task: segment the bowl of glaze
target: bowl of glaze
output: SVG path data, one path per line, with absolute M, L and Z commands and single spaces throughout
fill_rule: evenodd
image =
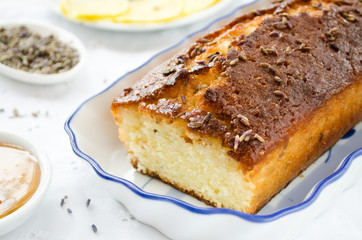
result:
M 6 20 L 0 21 L 0 28 L 7 28 L 25 26 L 31 31 L 38 34 L 42 37 L 46 37 L 52 35 L 61 42 L 70 46 L 76 50 L 79 56 L 79 62 L 67 71 L 56 73 L 48 74 L 36 73 L 19 70 L 1 63 L 0 64 L 0 73 L 12 79 L 32 84 L 43 85 L 48 85 L 55 84 L 71 80 L 80 72 L 84 65 L 86 56 L 86 51 L 84 46 L 82 42 L 75 35 L 68 31 L 48 23 L 43 22 L 34 20 L 24 19 L 18 20 Z
M 41 176 L 40 177 L 40 181 L 38 186 L 32 197 L 19 208 L 5 217 L 0 218 L 0 236 L 1 236 L 13 230 L 22 224 L 31 217 L 31 216 L 36 210 L 44 196 L 49 185 L 51 178 L 51 167 L 49 159 L 45 152 L 33 141 L 11 132 L 2 130 L 0 128 L 0 143 L 11 144 L 22 148 L 31 153 L 37 160 L 39 164 Z

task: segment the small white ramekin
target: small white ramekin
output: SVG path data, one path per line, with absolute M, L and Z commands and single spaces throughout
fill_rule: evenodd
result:
M 0 129 L 0 142 L 5 143 L 13 144 L 21 147 L 33 154 L 37 159 L 40 166 L 41 173 L 41 177 L 39 185 L 36 191 L 32 197 L 21 207 L 12 213 L 0 219 L 0 236 L 5 234 L 13 230 L 30 218 L 30 217 L 35 211 L 43 198 L 50 183 L 51 177 L 51 165 L 48 157 L 44 151 L 33 141 L 25 138 L 17 134 L 6 131 Z

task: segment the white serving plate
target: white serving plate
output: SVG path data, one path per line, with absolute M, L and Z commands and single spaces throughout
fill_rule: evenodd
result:
M 74 78 L 80 71 L 84 65 L 86 57 L 86 51 L 84 46 L 80 40 L 73 34 L 63 29 L 48 23 L 43 22 L 29 19 L 18 19 L 16 20 L 6 20 L 0 21 L 0 27 L 11 27 L 26 26 L 30 30 L 42 36 L 46 36 L 53 35 L 60 41 L 69 45 L 78 51 L 79 57 L 79 62 L 72 68 L 65 72 L 60 73 L 48 74 L 33 73 L 20 70 L 16 69 L 0 63 L 0 73 L 1 73 L 11 78 L 22 82 L 40 85 L 48 85 L 55 84 L 70 80 Z
M 114 23 L 107 21 L 84 21 L 69 19 L 65 17 L 61 11 L 59 6 L 62 0 L 46 0 L 47 3 L 53 11 L 65 18 L 69 20 L 74 22 L 79 23 L 85 26 L 95 28 L 115 31 L 138 32 L 153 31 L 174 28 L 194 23 L 209 18 L 213 18 L 216 16 L 232 2 L 232 0 L 221 0 L 217 3 L 209 8 L 182 18 L 163 23 L 141 24 Z M 242 0 L 242 4 L 247 4 L 251 2 L 257 0 Z
M 172 187 L 159 181 L 143 175 L 135 171 L 127 159 L 127 150 L 118 138 L 117 129 L 110 111 L 111 101 L 120 94 L 122 89 L 132 85 L 149 71 L 191 43 L 209 30 L 223 25 L 233 16 L 238 15 L 239 10 L 236 10 L 196 33 L 189 36 L 174 46 L 156 55 L 138 68 L 121 77 L 105 90 L 87 100 L 78 107 L 65 123 L 65 129 L 69 135 L 71 144 L 75 153 L 88 162 L 102 179 L 112 195 L 126 206 L 132 215 L 142 222 L 153 226 L 172 239 L 241 239 L 269 239 L 271 235 L 275 239 L 290 239 L 299 234 L 311 221 L 325 210 L 339 194 L 352 185 L 362 170 L 362 122 L 358 125 L 306 170 L 301 177 L 297 177 L 290 185 L 276 196 L 256 215 L 248 214 L 228 209 L 209 207 L 192 197 L 176 190 Z

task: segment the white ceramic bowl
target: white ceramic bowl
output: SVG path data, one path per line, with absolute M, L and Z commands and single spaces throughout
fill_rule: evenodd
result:
M 37 159 L 40 166 L 41 172 L 41 177 L 39 185 L 36 191 L 32 197 L 21 207 L 12 213 L 0 219 L 0 236 L 5 234 L 13 230 L 30 218 L 30 217 L 35 211 L 41 201 L 42 200 L 51 180 L 51 167 L 50 162 L 47 156 L 43 150 L 42 150 L 32 141 L 16 134 L 6 131 L 0 130 L 0 142 L 14 144 L 21 147 L 25 149 L 34 155 Z
M 80 40 L 73 34 L 65 30 L 50 24 L 38 21 L 25 19 L 21 20 L 0 21 L 0 27 L 7 27 L 26 26 L 30 30 L 39 34 L 42 36 L 46 36 L 53 35 L 60 41 L 68 44 L 77 50 L 79 54 L 79 61 L 74 67 L 69 70 L 65 72 L 52 74 L 45 74 L 33 73 L 27 72 L 10 67 L 0 63 L 0 72 L 5 75 L 13 79 L 28 83 L 43 85 L 47 85 L 54 84 L 70 80 L 74 78 L 76 74 L 80 71 L 84 64 L 86 56 L 86 51 L 84 46 Z

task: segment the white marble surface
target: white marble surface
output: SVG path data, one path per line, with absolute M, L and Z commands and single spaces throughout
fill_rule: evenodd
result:
M 171 30 L 146 33 L 132 33 L 110 32 L 86 28 L 67 21 L 52 12 L 42 0 L 0 0 L 0 20 L 23 18 L 42 20 L 66 29 L 77 35 L 85 45 L 88 53 L 86 65 L 81 74 L 76 77 L 73 81 L 52 86 L 35 86 L 14 81 L 0 74 L 0 127 L 9 130 L 20 133 L 39 142 L 51 159 L 53 170 L 53 178 L 46 196 L 37 212 L 23 225 L 9 234 L 0 237 L 1 240 L 23 239 L 27 240 L 68 239 L 168 239 L 156 230 L 139 222 L 128 214 L 121 204 L 115 200 L 103 189 L 101 180 L 87 163 L 74 154 L 69 143 L 68 137 L 63 129 L 63 125 L 66 119 L 81 102 L 108 86 L 114 80 L 128 71 L 140 65 L 154 54 L 176 43 L 188 34 L 208 23 L 203 21 L 194 25 Z M 362 177 L 349 189 L 336 199 L 328 211 L 313 221 L 298 239 L 362 239 L 362 209 L 360 203 L 362 199 Z M 64 207 L 60 208 L 60 200 L 65 195 L 69 195 Z M 98 227 L 98 233 L 94 234 L 91 228 L 92 223 Z M 17 109 L 21 117 L 14 117 L 13 109 Z M 85 206 L 88 198 L 92 199 L 89 208 Z M 67 208 L 72 209 L 73 213 L 68 215 Z

